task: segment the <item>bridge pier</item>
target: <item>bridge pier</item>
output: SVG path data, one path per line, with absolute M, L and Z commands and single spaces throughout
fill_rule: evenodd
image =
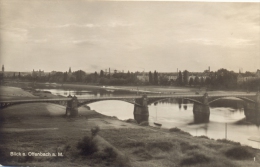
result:
M 194 118 L 194 122 L 197 123 L 205 123 L 209 122 L 210 112 L 210 110 L 208 102 L 208 95 L 206 92 L 203 97 L 203 102 L 202 104 L 194 103 L 193 110 Z
M 244 113 L 246 117 L 246 120 L 250 122 L 257 123 L 255 124 L 260 125 L 260 95 L 259 91 L 256 95 L 256 102 L 254 103 L 246 102 L 244 106 Z
M 134 118 L 137 122 L 139 124 L 143 122 L 147 122 L 147 126 L 148 124 L 149 112 L 147 102 L 148 102 L 147 95 L 143 95 L 141 99 L 136 99 L 135 102 L 138 103 L 134 105 Z M 138 104 L 140 105 L 137 105 Z
M 66 116 L 77 116 L 78 114 L 78 101 L 76 96 L 74 94 L 74 97 L 73 97 L 70 95 L 67 97 L 72 98 L 71 100 L 67 102 L 66 112 Z
M 194 118 L 194 122 L 197 123 L 205 123 L 209 122 L 210 112 L 210 110 L 209 105 L 206 105 L 202 104 L 204 105 L 194 103 L 193 110 Z

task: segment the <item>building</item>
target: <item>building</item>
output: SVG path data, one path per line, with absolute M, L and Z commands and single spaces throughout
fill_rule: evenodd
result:
M 43 69 L 42 72 L 39 68 L 39 71 L 34 71 L 34 70 L 33 68 L 32 76 L 34 77 L 38 77 L 45 76 Z
M 149 74 L 148 74 L 144 72 L 137 74 L 137 76 L 136 76 L 139 81 L 144 82 L 149 82 Z
M 244 76 L 243 73 L 239 73 L 238 77 L 237 78 L 237 84 L 242 84 L 248 82 L 254 81 L 255 80 L 260 79 L 260 71 L 258 68 L 255 74 L 255 76 Z
M 168 80 L 169 81 L 176 81 L 178 77 L 178 75 L 169 75 L 167 76 Z
M 205 74 L 210 73 L 210 67 L 209 65 L 208 70 L 204 70 L 204 73 L 207 73 Z
M 258 69 L 257 68 L 256 77 L 259 78 L 260 78 L 260 70 Z

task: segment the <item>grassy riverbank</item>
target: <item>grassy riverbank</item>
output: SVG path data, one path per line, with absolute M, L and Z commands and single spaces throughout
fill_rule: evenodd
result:
M 65 107 L 53 104 L 25 104 L 17 105 L 1 110 L 0 111 L 0 164 L 5 165 L 58 166 L 135 166 L 139 167 L 148 166 L 171 166 L 214 167 L 227 166 L 232 167 L 243 166 L 260 166 L 260 151 L 247 147 L 245 147 L 233 142 L 211 140 L 205 137 L 193 137 L 186 133 L 176 129 L 167 130 L 141 126 L 134 123 L 129 123 L 125 121 L 121 121 L 113 117 L 108 117 L 83 107 L 79 107 L 79 116 L 74 118 L 65 117 Z M 76 148 L 85 135 L 93 138 L 92 143 L 97 146 L 91 154 L 83 155 L 80 149 Z M 28 154 L 29 152 L 56 153 L 62 153 L 63 156 L 54 156 L 50 157 L 38 156 L 11 156 L 9 152 L 18 152 Z M 100 130 L 94 137 L 91 133 L 91 128 L 99 126 Z M 5 92 L 18 92 L 14 88 L 6 87 L 2 87 L 1 90 L 5 89 Z M 20 89 L 18 94 L 25 94 L 26 92 Z M 38 98 L 31 94 L 26 94 L 26 96 Z M 14 93 L 13 98 L 17 98 Z M 89 143 L 86 139 L 85 143 Z

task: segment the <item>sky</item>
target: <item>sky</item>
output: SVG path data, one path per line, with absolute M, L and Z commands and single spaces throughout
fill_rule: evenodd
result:
M 138 1 L 126 2 L 115 1 L 53 0 L 0 0 L 0 66 L 4 65 L 6 71 L 30 71 L 34 70 L 55 71 L 68 71 L 70 66 L 72 71 L 81 70 L 88 72 L 104 70 L 108 68 L 127 71 L 143 71 L 176 72 L 176 69 L 201 72 L 209 68 L 213 71 L 223 68 L 237 72 L 241 69 L 254 72 L 260 68 L 260 3 L 210 2 L 147 2 Z

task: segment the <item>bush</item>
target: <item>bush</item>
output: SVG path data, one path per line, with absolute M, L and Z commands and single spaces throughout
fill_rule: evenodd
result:
M 143 148 L 138 148 L 137 150 L 133 151 L 133 154 L 137 156 L 141 159 L 145 160 L 149 160 L 153 158 L 151 154 L 150 156 L 150 153 L 146 150 Z
M 224 139 L 217 139 L 218 142 L 230 144 L 240 146 L 242 145 L 238 142 L 235 142 L 230 140 Z
M 93 153 L 98 151 L 98 149 L 96 141 L 92 140 L 94 139 L 88 136 L 86 136 L 81 140 L 83 141 L 79 141 L 77 145 L 77 149 L 81 150 L 80 151 L 80 154 L 83 155 L 88 155 L 93 154 Z
M 106 160 L 110 162 L 114 161 L 116 159 L 118 155 L 116 151 L 111 147 L 106 147 L 104 150 L 96 152 L 93 157 L 99 159 Z
M 197 164 L 206 163 L 210 162 L 210 158 L 203 154 L 195 152 L 194 151 L 191 155 L 191 156 L 188 157 L 183 159 L 180 164 L 183 165 L 193 165 Z
M 226 151 L 225 154 L 228 157 L 233 158 L 239 160 L 252 158 L 253 157 L 253 153 L 250 151 L 248 147 L 242 146 L 237 146 L 235 147 L 234 147 Z
M 95 126 L 97 127 L 91 128 L 92 136 L 93 137 L 97 135 L 97 134 L 100 130 L 99 126 Z
M 191 136 L 191 134 L 187 132 L 185 132 L 180 129 L 176 127 L 174 128 L 169 129 L 170 132 L 176 132 L 182 134 Z
M 135 142 L 129 142 L 124 144 L 125 147 L 145 147 L 145 143 L 141 141 L 137 141 Z
M 137 123 L 137 121 L 133 119 L 129 119 L 125 120 L 125 122 L 132 123 L 138 124 Z
M 138 125 L 143 126 L 148 126 L 149 124 L 149 122 L 145 121 L 142 122 Z
M 172 132 L 178 132 L 182 131 L 178 128 L 176 127 L 174 128 L 170 128 L 169 131 Z
M 179 145 L 181 145 L 181 148 L 182 152 L 190 151 L 191 150 L 197 149 L 200 147 L 197 145 L 192 145 L 187 142 L 183 142 Z
M 163 141 L 158 141 L 156 142 L 148 143 L 148 147 L 146 147 L 150 150 L 154 148 L 158 148 L 163 151 L 170 151 L 172 149 L 173 145 L 172 143 Z
M 104 153 L 105 152 L 107 156 L 105 156 L 109 159 L 115 159 L 117 157 L 117 153 L 115 151 L 112 147 L 107 147 L 104 149 Z
M 210 138 L 204 135 L 200 136 L 197 136 L 197 138 L 202 138 L 211 140 L 210 139 Z

